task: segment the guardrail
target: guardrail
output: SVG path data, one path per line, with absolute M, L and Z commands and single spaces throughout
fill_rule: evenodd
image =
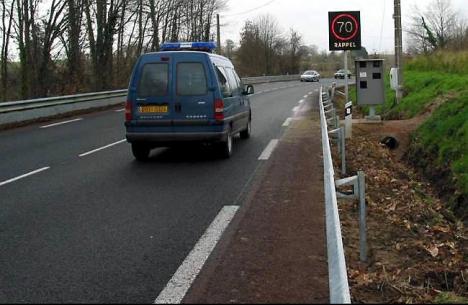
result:
M 300 80 L 300 75 L 283 75 L 281 76 L 268 76 L 254 77 L 250 77 L 242 78 L 242 81 L 247 84 L 251 84 L 268 83 L 272 82 L 289 81 Z
M 13 123 L 26 122 L 44 118 L 53 117 L 62 114 L 77 111 L 116 105 L 124 102 L 128 91 L 126 90 L 120 90 L 92 93 L 36 99 L 0 103 L 0 126 Z
M 335 181 L 335 176 L 328 133 L 328 125 L 324 107 L 322 94 L 323 88 L 320 88 L 319 100 L 321 124 L 324 167 L 324 184 L 326 211 L 327 252 L 328 258 L 329 283 L 330 297 L 330 303 L 335 304 L 351 304 L 346 265 L 342 240 L 341 227 L 338 210 Z
M 127 94 L 127 89 L 113 91 L 99 92 L 46 98 L 7 102 L 0 102 L 0 126 L 13 123 L 30 121 L 52 117 L 62 114 L 77 111 L 116 105 L 123 103 Z M 244 83 L 252 84 L 256 84 L 283 81 L 291 81 L 300 79 L 300 75 L 286 75 L 284 76 L 272 76 L 248 77 L 242 79 Z

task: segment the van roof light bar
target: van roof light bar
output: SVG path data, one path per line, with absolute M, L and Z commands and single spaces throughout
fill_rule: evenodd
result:
M 215 42 L 209 41 L 211 42 L 167 42 L 162 44 L 160 48 L 161 51 L 202 51 L 211 53 L 217 48 L 217 44 Z

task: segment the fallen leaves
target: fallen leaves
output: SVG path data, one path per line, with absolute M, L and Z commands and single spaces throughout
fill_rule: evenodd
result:
M 439 248 L 436 246 L 434 245 L 430 247 L 425 248 L 427 247 L 424 248 L 424 249 L 429 252 L 430 255 L 435 258 L 436 257 L 439 255 Z
M 367 225 L 368 235 L 369 262 L 365 270 L 359 262 L 359 234 L 358 211 L 354 202 L 340 201 L 340 212 L 351 291 L 353 302 L 398 303 L 432 303 L 442 291 L 449 291 L 459 296 L 468 297 L 468 276 L 460 270 L 468 270 L 465 250 L 462 245 L 468 244 L 466 230 L 462 223 L 449 220 L 445 216 L 446 206 L 433 194 L 437 193 L 407 165 L 396 160 L 387 149 L 380 147 L 377 139 L 357 135 L 347 143 L 347 156 L 349 172 L 365 171 L 366 175 L 366 200 L 368 207 Z

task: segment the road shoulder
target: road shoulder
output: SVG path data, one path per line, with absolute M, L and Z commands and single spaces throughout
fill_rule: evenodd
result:
M 323 184 L 323 171 L 321 153 L 321 141 L 319 120 L 316 112 L 311 112 L 306 117 L 294 121 L 281 140 L 275 152 L 262 173 L 257 177 L 256 182 L 241 209 L 222 240 L 184 299 L 184 303 L 329 303 Z

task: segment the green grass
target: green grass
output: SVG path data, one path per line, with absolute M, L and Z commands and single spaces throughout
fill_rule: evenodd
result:
M 420 114 L 428 110 L 428 106 L 436 101 L 436 98 L 442 98 L 456 95 L 465 89 L 468 79 L 468 74 L 464 75 L 441 72 L 416 71 L 408 70 L 404 73 L 405 81 L 405 90 L 406 94 L 400 104 L 394 104 L 393 91 L 387 90 L 386 104 L 383 108 L 383 113 L 390 118 L 398 117 L 403 118 L 410 118 Z
M 464 91 L 457 97 L 449 100 L 438 108 L 432 115 L 415 133 L 413 139 L 413 145 L 410 156 L 414 159 L 424 156 L 423 160 L 415 160 L 422 168 L 431 167 L 435 175 L 440 174 L 446 171 L 450 180 L 445 182 L 454 186 L 456 191 L 451 199 L 453 205 L 465 205 L 468 193 L 468 91 Z M 467 206 L 455 206 L 456 209 L 466 210 Z
M 406 68 L 411 71 L 424 71 L 431 72 L 435 71 L 448 73 L 455 74 L 468 74 L 468 51 L 460 52 L 452 52 L 442 51 L 434 54 L 423 56 L 419 56 L 412 60 L 407 63 Z

